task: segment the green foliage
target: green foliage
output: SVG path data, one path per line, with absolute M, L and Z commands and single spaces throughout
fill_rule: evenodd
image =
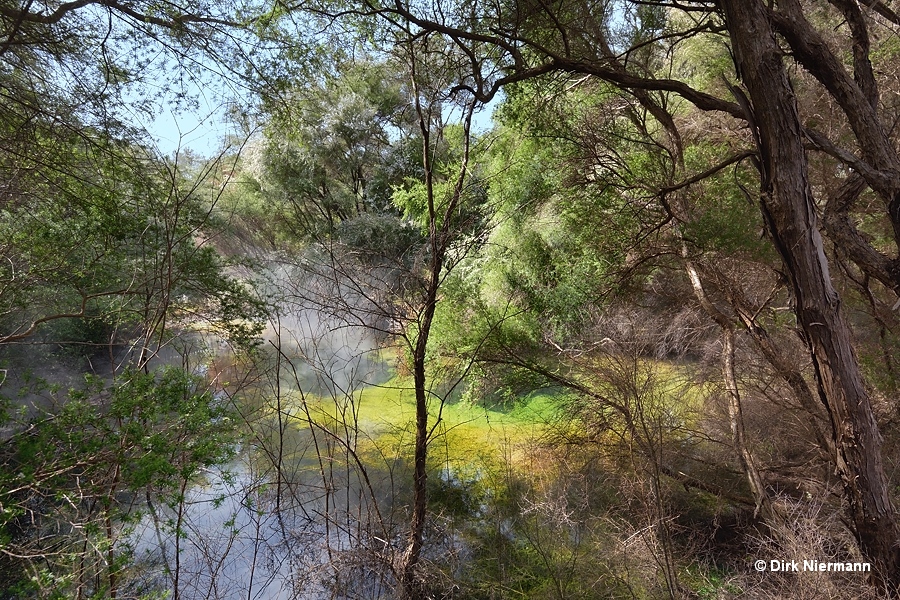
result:
M 149 137 L 121 120 L 151 121 L 150 98 L 165 89 L 189 102 L 181 86 L 166 85 L 185 75 L 169 59 L 202 64 L 194 41 L 223 50 L 221 28 L 202 25 L 174 8 L 141 2 L 99 10 L 91 3 L 52 8 L 4 3 L 0 23 L 4 40 L 0 53 L 0 271 L 0 356 L 11 368 L 0 372 L 3 438 L 0 447 L 0 597 L 113 597 L 133 560 L 127 538 L 147 497 L 170 504 L 178 501 L 177 487 L 196 478 L 203 466 L 227 461 L 233 449 L 235 423 L 229 410 L 199 380 L 176 368 L 149 373 L 148 361 L 187 328 L 215 329 L 224 339 L 247 348 L 259 337 L 264 306 L 248 285 L 225 273 L 229 265 L 212 247 L 216 226 L 212 214 L 219 165 L 195 169 L 183 155 L 167 161 L 145 144 Z M 61 383 L 43 385 L 23 374 L 20 364 L 39 356 L 29 367 L 57 381 L 66 380 L 70 367 L 94 370 L 93 355 L 101 347 L 109 359 L 111 379 L 88 377 L 78 389 L 63 393 Z M 223 23 L 233 4 L 196 8 L 213 21 Z M 203 77 L 195 71 L 191 76 L 195 86 Z M 132 358 L 139 368 L 121 367 Z
M 478 164 L 483 149 L 478 138 L 470 134 L 470 147 L 465 179 L 461 188 L 457 189 L 459 182 L 458 178 L 464 155 L 464 130 L 460 124 L 446 124 L 436 127 L 440 137 L 432 154 L 431 206 L 429 206 L 428 183 L 421 177 L 406 177 L 402 184 L 393 187 L 392 204 L 400 210 L 404 219 L 418 228 L 423 238 L 429 235 L 432 227 L 435 231 L 446 229 L 450 238 L 449 259 L 453 265 L 457 259 L 457 251 L 461 257 L 472 253 L 479 247 L 490 228 L 490 221 L 493 208 L 490 201 L 486 173 Z M 452 204 L 455 208 L 448 214 L 448 207 Z
M 538 383 L 535 379 L 514 368 L 497 365 L 488 366 L 472 365 L 469 361 L 494 356 L 502 356 L 507 349 L 535 348 L 538 344 L 540 328 L 539 316 L 510 301 L 509 290 L 504 281 L 496 285 L 486 278 L 503 276 L 503 262 L 480 258 L 464 262 L 444 281 L 441 300 L 436 307 L 429 350 L 434 374 L 449 377 L 460 369 L 467 370 L 467 390 L 463 395 L 471 402 L 480 404 L 502 399 L 494 394 L 505 388 L 513 388 L 516 394 L 527 391 L 527 382 Z
M 280 207 L 275 214 L 283 214 L 294 234 L 307 239 L 321 239 L 332 234 L 339 224 L 367 213 L 397 215 L 391 200 L 392 188 L 421 167 L 414 158 L 415 144 L 410 142 L 411 125 L 402 85 L 390 64 L 366 60 L 344 63 L 336 76 L 328 74 L 313 86 L 291 90 L 284 101 L 270 105 L 272 116 L 266 129 L 266 138 L 254 177 L 260 186 L 260 193 Z
M 179 322 L 185 315 L 206 316 L 219 330 L 243 345 L 256 338 L 263 307 L 246 287 L 223 273 L 226 264 L 200 236 L 214 228 L 207 204 L 200 199 L 204 188 L 185 178 L 182 168 L 146 157 L 139 148 L 118 148 L 115 154 L 102 145 L 114 143 L 99 136 L 94 139 L 73 138 L 64 156 L 56 156 L 60 171 L 49 181 L 35 163 L 32 180 L 19 179 L 20 195 L 0 210 L 0 233 L 5 260 L 2 274 L 7 284 L 0 288 L 0 341 L 6 336 L 31 335 L 30 324 L 63 320 L 48 334 L 59 333 L 64 341 L 98 341 L 103 328 L 124 332 L 136 327 L 147 335 L 162 335 L 167 325 Z M 94 332 L 73 330 L 79 327 L 92 327 Z M 84 325 L 74 325 L 75 318 L 84 320 Z
M 596 458 L 572 448 L 564 460 L 547 449 L 535 450 L 531 461 L 501 466 L 480 465 L 477 481 L 455 480 L 457 491 L 477 506 L 466 515 L 454 515 L 470 554 L 457 577 L 466 598 L 491 599 L 512 596 L 536 600 L 551 598 L 557 599 L 646 598 L 665 597 L 657 573 L 658 565 L 642 554 L 640 539 L 623 541 L 613 511 L 623 510 L 621 493 L 596 464 Z
M 715 566 L 705 567 L 695 564 L 684 569 L 681 575 L 681 581 L 692 590 L 702 600 L 711 600 L 734 595 L 739 595 L 742 591 L 738 586 L 730 582 L 732 575 Z
M 524 219 L 535 214 L 543 206 L 552 199 L 561 186 L 564 174 L 558 167 L 561 160 L 562 148 L 551 139 L 542 139 L 536 136 L 522 136 L 517 126 L 498 126 L 495 131 L 488 158 L 490 162 L 489 170 L 490 200 L 503 217 Z
M 172 367 L 153 373 L 126 371 L 109 384 L 99 378 L 87 376 L 84 386 L 62 395 L 49 388 L 43 392 L 53 407 L 36 419 L 10 423 L 14 432 L 0 447 L 0 505 L 3 509 L 0 524 L 4 544 L 12 553 L 3 557 L 3 571 L 16 562 L 23 580 L 8 585 L 25 585 L 37 589 L 52 589 L 61 594 L 73 589 L 91 590 L 93 580 L 115 581 L 130 562 L 127 538 L 128 525 L 135 523 L 141 513 L 141 503 L 134 500 L 149 495 L 177 506 L 184 482 L 194 481 L 205 467 L 224 464 L 232 457 L 237 439 L 233 411 L 223 400 L 216 399 L 202 381 Z
M 745 191 L 753 188 L 755 175 L 748 166 L 740 166 L 721 171 L 690 188 L 690 219 L 683 224 L 682 231 L 685 238 L 700 249 L 707 251 L 759 260 L 771 260 L 775 258 L 771 246 L 763 236 L 764 227 L 758 207 Z M 685 153 L 685 161 L 688 172 L 703 172 L 729 152 L 729 148 L 696 144 L 688 148 Z
M 390 264 L 410 266 L 416 255 L 416 250 L 422 246 L 423 242 L 422 232 L 407 222 L 390 215 L 366 213 L 348 221 L 343 222 L 337 227 L 336 239 L 351 249 L 360 251 L 360 261 L 375 264 L 386 261 Z
M 327 275 L 358 276 L 352 293 L 373 300 L 362 317 L 338 280 L 323 303 L 406 341 L 408 354 L 427 335 L 427 414 L 428 443 L 446 452 L 429 452 L 428 495 L 432 513 L 455 525 L 469 558 L 458 571 L 465 597 L 586 598 L 662 596 L 661 563 L 699 598 L 735 593 L 725 572 L 684 565 L 665 529 L 675 514 L 702 510 L 707 502 L 662 469 L 708 458 L 703 448 L 728 437 L 705 422 L 705 385 L 648 359 L 643 341 L 612 340 L 606 311 L 612 297 L 657 302 L 664 268 L 683 275 L 685 255 L 707 266 L 720 262 L 740 273 L 778 264 L 755 203 L 759 175 L 747 161 L 681 186 L 751 140 L 724 127 L 707 137 L 705 115 L 659 82 L 622 89 L 599 81 L 598 73 L 677 80 L 730 102 L 740 95 L 725 88 L 735 71 L 718 14 L 626 2 L 591 5 L 502 5 L 502 17 L 484 17 L 487 4 L 439 7 L 456 28 L 486 28 L 486 36 L 448 40 L 417 22 L 415 39 L 398 46 L 391 25 L 373 23 L 346 2 L 316 8 L 354 13 L 348 22 L 375 52 L 352 60 L 363 42 L 340 40 L 341 49 L 310 49 L 334 33 L 292 38 L 286 24 L 317 25 L 317 18 L 279 4 L 258 15 L 242 6 L 236 19 L 281 48 L 254 54 L 280 84 L 265 97 L 266 133 L 232 169 L 237 175 L 221 189 L 223 167 L 162 160 L 133 140 L 112 109 L 125 89 L 145 76 L 146 50 L 118 62 L 108 56 L 160 25 L 174 42 L 222 39 L 216 18 L 228 8 L 202 7 L 202 19 L 180 19 L 174 7 L 132 2 L 148 18 L 118 21 L 120 7 L 67 6 L 58 23 L 16 19 L 12 5 L 0 18 L 8 38 L 0 52 L 0 176 L 0 344 L 28 337 L 64 345 L 67 352 L 124 342 L 140 348 L 140 368 L 117 373 L 111 382 L 89 376 L 80 390 L 33 389 L 34 412 L 12 410 L 24 397 L 3 398 L 0 494 L 0 576 L 13 580 L 4 595 L 104 597 L 133 560 L 126 538 L 144 497 L 178 507 L 204 467 L 226 463 L 234 446 L 234 415 L 198 380 L 175 368 L 148 374 L 147 358 L 185 328 L 213 331 L 247 349 L 257 342 L 267 308 L 248 284 L 228 275 L 217 230 L 234 215 L 232 256 L 244 241 L 329 264 Z M 321 472 L 326 495 L 339 491 L 325 470 L 391 481 L 390 527 L 410 498 L 392 487 L 413 472 L 409 440 L 416 407 L 408 380 L 398 379 L 331 402 L 298 394 L 311 432 L 322 435 L 324 454 L 302 458 Z M 466 140 L 462 126 L 445 121 L 467 89 L 540 66 L 544 49 L 592 77 L 553 73 L 507 86 L 493 133 Z M 884 392 L 896 392 L 895 337 L 882 319 L 857 319 L 859 357 L 870 383 Z M 562 407 L 567 418 L 553 433 L 566 453 L 528 441 L 534 456 L 498 465 L 499 445 L 497 431 L 524 442 L 521 411 L 535 406 L 548 421 Z M 875 194 L 864 192 L 846 207 L 865 243 L 889 257 L 896 243 Z M 791 313 L 765 317 L 771 298 L 748 294 L 751 312 L 775 334 L 797 328 Z M 293 422 L 257 437 L 298 449 L 311 447 Z M 755 371 L 739 381 L 742 389 L 781 398 L 781 383 Z M 896 63 L 897 38 L 889 36 L 871 51 L 876 74 Z M 711 299 L 731 319 L 727 272 L 709 275 Z M 808 123 L 840 144 L 842 134 L 817 101 Z M 847 171 L 834 166 L 835 151 L 821 161 L 828 178 L 809 177 L 817 196 Z M 425 186 L 421 124 L 430 129 L 431 186 Z M 873 315 L 893 304 L 863 281 Z M 396 66 L 402 52 L 416 64 L 412 85 Z M 484 52 L 491 38 L 515 30 L 516 42 Z M 440 279 L 436 296 L 422 300 L 422 280 Z M 793 73 L 798 99 L 806 103 L 807 83 L 800 71 Z M 713 347 L 702 324 L 690 321 L 701 346 Z M 282 59 L 327 57 L 340 60 L 278 65 Z M 821 13 L 833 33 L 844 26 L 835 13 Z M 445 265 L 442 273 L 427 273 L 429 257 Z M 857 276 L 853 266 L 832 271 L 836 278 Z M 503 53 L 522 51 L 507 72 Z M 394 530 L 379 539 L 386 557 Z M 557 393 L 565 380 L 578 394 Z M 473 156 L 460 170 L 469 140 Z M 693 310 L 689 299 L 665 298 Z M 434 321 L 423 317 L 436 302 Z
M 732 74 L 734 70 L 734 61 L 727 45 L 719 35 L 708 33 L 700 33 L 682 40 L 674 50 L 674 62 L 680 77 L 697 89 L 727 93 L 724 83 Z M 684 15 L 675 15 L 677 26 L 683 26 L 687 21 L 688 17 Z

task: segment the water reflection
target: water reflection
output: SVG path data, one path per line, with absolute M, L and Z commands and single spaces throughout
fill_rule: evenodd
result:
M 236 404 L 249 431 L 236 460 L 225 469 L 211 470 L 184 491 L 184 498 L 148 498 L 149 514 L 138 524 L 133 535 L 134 554 L 143 574 L 137 580 L 144 589 L 168 590 L 173 598 L 261 599 L 378 598 L 388 591 L 395 552 L 402 546 L 403 500 L 394 483 L 406 480 L 404 459 L 387 455 L 374 442 L 375 431 L 358 423 L 358 390 L 391 378 L 391 368 L 380 356 L 377 343 L 364 328 L 344 326 L 314 310 L 294 306 L 294 312 L 273 318 L 265 334 L 265 343 L 254 360 L 255 376 L 250 380 L 237 377 L 248 369 L 224 352 L 213 360 L 207 376 L 220 386 L 219 393 Z

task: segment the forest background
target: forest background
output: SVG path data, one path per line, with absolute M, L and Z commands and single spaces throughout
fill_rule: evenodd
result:
M 900 529 L 897 522 L 898 348 L 900 293 L 900 154 L 897 150 L 899 17 L 892 0 L 667 2 L 617 0 L 376 2 L 371 0 L 199 4 L 105 0 L 0 2 L 0 396 L 0 595 L 4 598 L 881 598 L 900 594 Z M 231 132 L 216 156 L 161 152 L 144 126 L 171 102 L 187 113 L 199 105 L 195 92 L 224 94 Z M 757 572 L 758 558 L 871 564 L 870 572 Z

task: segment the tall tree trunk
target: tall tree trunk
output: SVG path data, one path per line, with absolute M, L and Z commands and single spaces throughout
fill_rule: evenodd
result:
M 402 557 L 400 568 L 400 580 L 403 597 L 407 600 L 413 600 L 423 597 L 418 575 L 418 565 L 424 541 L 424 535 L 427 513 L 427 471 L 428 423 L 427 386 L 425 368 L 426 348 L 428 335 L 436 304 L 436 286 L 434 290 L 429 289 L 429 302 L 425 309 L 421 325 L 422 329 L 416 342 L 413 359 L 413 371 L 416 406 L 416 432 L 414 446 L 413 502 L 408 546 Z
M 722 0 L 737 68 L 749 95 L 752 113 L 747 115 L 759 143 L 762 208 L 768 227 L 784 263 L 795 297 L 797 318 L 812 355 L 818 391 L 830 418 L 836 450 L 835 465 L 843 484 L 848 513 L 861 550 L 872 563 L 879 582 L 895 593 L 900 582 L 900 539 L 881 459 L 881 439 L 851 341 L 851 333 L 842 315 L 840 298 L 832 285 L 808 178 L 808 164 L 797 104 L 765 6 L 757 0 Z
M 415 341 L 411 346 L 416 407 L 416 432 L 414 448 L 413 502 L 408 545 L 398 564 L 399 586 L 404 600 L 422 600 L 426 596 L 419 574 L 420 558 L 423 547 L 427 512 L 427 457 L 429 438 L 437 423 L 429 425 L 428 399 L 429 393 L 426 374 L 427 346 L 438 300 L 438 296 L 452 233 L 452 216 L 462 201 L 464 186 L 468 172 L 471 138 L 471 123 L 475 105 L 471 102 L 465 107 L 463 115 L 463 155 L 452 193 L 445 203 L 439 206 L 435 191 L 435 177 L 431 131 L 434 115 L 431 106 L 422 106 L 417 72 L 417 56 L 414 42 L 408 45 L 410 55 L 411 81 L 414 92 L 414 104 L 422 136 L 424 181 L 427 201 L 429 258 L 427 271 L 424 275 L 420 309 L 416 320 Z M 407 343 L 411 343 L 411 338 L 407 337 Z

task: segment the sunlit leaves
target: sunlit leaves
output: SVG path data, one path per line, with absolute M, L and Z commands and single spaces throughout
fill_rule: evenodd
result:
M 50 576 L 55 572 L 77 574 L 84 567 L 96 572 L 99 582 L 106 572 L 115 573 L 126 565 L 118 559 L 129 551 L 123 531 L 137 519 L 142 509 L 136 498 L 147 495 L 174 503 L 185 482 L 194 482 L 203 468 L 226 463 L 234 453 L 236 440 L 230 404 L 213 394 L 204 381 L 177 368 L 166 368 L 156 372 L 126 371 L 110 383 L 89 375 L 83 386 L 65 393 L 36 387 L 30 391 L 43 395 L 52 407 L 47 414 L 12 423 L 15 432 L 0 446 L 0 528 L 7 544 L 20 559 L 21 575 Z M 71 581 L 57 584 L 61 593 L 68 589 Z M 116 556 L 115 564 L 106 563 L 109 556 Z

